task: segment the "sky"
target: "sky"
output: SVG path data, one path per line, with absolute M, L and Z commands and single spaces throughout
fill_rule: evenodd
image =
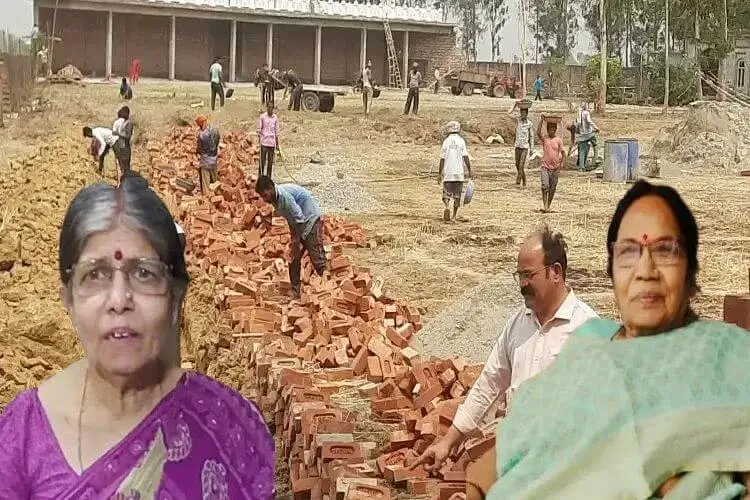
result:
M 8 31 L 18 35 L 26 35 L 30 33 L 33 23 L 33 5 L 32 0 L 0 0 L 0 11 L 3 13 L 0 16 L 0 29 Z
M 25 35 L 30 32 L 33 22 L 33 7 L 32 0 L 0 0 L 0 9 L 3 13 L 0 17 L 0 29 L 4 29 L 19 35 Z M 507 0 L 509 9 L 507 21 L 501 33 L 502 38 L 501 45 L 501 58 L 505 61 L 513 61 L 515 56 L 520 58 L 520 33 L 519 0 Z M 583 31 L 577 36 L 576 45 L 571 54 L 580 52 L 593 53 L 593 40 L 589 33 Z M 491 61 L 491 47 L 488 33 L 480 41 L 478 49 L 478 60 L 483 61 Z M 527 36 L 529 47 L 527 54 L 527 62 L 534 62 L 533 33 L 529 30 Z

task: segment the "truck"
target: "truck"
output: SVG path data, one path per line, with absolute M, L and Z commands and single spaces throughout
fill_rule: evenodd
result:
M 490 97 L 501 97 L 507 94 L 510 98 L 515 98 L 517 92 L 521 92 L 521 86 L 516 78 L 489 72 L 469 69 L 462 69 L 450 73 L 445 76 L 445 81 L 450 87 L 453 95 L 462 95 L 469 96 L 473 94 L 476 89 L 483 89 L 486 94 Z

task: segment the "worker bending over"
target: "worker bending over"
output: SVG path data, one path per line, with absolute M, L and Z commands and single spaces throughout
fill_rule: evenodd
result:
M 220 131 L 214 126 L 209 126 L 207 116 L 200 115 L 195 119 L 199 129 L 196 136 L 196 152 L 199 156 L 199 173 L 201 190 L 204 194 L 208 191 L 210 184 L 218 180 L 217 168 L 218 164 L 218 151 L 220 140 Z
M 290 69 L 284 75 L 284 81 L 286 82 L 287 86 L 284 93 L 284 98 L 289 92 L 290 98 L 288 108 L 290 110 L 299 111 L 301 106 L 301 102 L 303 87 L 303 85 L 300 79 L 297 75 L 295 71 Z
M 576 328 L 597 315 L 589 306 L 582 302 L 566 284 L 567 259 L 565 242 L 561 233 L 554 233 L 546 226 L 527 237 L 519 251 L 516 270 L 513 275 L 525 303 L 513 313 L 500 333 L 479 377 L 469 392 L 465 401 L 459 408 L 447 433 L 430 446 L 411 466 L 424 465 L 425 469 L 436 472 L 464 439 L 499 414 L 503 416 L 510 403 L 513 394 L 523 382 L 537 375 L 555 360 L 564 344 Z
M 318 204 L 310 192 L 301 186 L 293 184 L 284 184 L 276 185 L 269 176 L 261 176 L 256 183 L 256 191 L 264 201 L 273 205 L 279 215 L 283 216 L 287 220 L 291 234 L 291 243 L 292 259 L 289 265 L 289 274 L 291 285 L 292 298 L 296 299 L 300 297 L 300 291 L 301 261 L 303 252 L 307 251 L 316 274 L 321 275 L 325 272 L 326 256 L 324 248 L 324 235 L 321 211 Z
M 111 149 L 114 153 L 119 166 L 122 160 L 128 155 L 127 161 L 129 162 L 129 155 L 126 150 L 127 146 L 111 129 L 104 127 L 83 127 L 83 137 L 92 139 L 90 150 L 93 157 L 98 160 L 98 173 L 103 175 L 104 162 L 105 158 Z

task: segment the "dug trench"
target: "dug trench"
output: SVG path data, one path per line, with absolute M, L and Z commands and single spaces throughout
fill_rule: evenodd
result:
M 464 465 L 494 441 L 491 430 L 462 446 L 433 479 L 424 470 L 410 470 L 405 464 L 445 431 L 483 366 L 459 359 L 424 358 L 408 344 L 423 325 L 418 309 L 394 297 L 380 278 L 353 262 L 347 253 L 350 249 L 375 246 L 360 225 L 335 217 L 324 217 L 328 268 L 322 277 L 316 276 L 307 257 L 303 261 L 303 286 L 301 299 L 290 302 L 287 260 L 290 238 L 288 226 L 253 190 L 253 178 L 242 166 L 256 164 L 255 136 L 241 132 L 224 135 L 219 163 L 220 178 L 205 195 L 197 192 L 197 161 L 194 154 L 194 128 L 175 128 L 165 139 L 149 142 L 149 173 L 153 184 L 187 234 L 186 256 L 194 287 L 185 309 L 184 343 L 187 349 L 184 363 L 224 382 L 258 403 L 275 435 L 280 465 L 277 484 L 279 494 L 290 493 L 296 498 L 336 497 L 348 492 L 348 498 L 378 495 L 390 499 L 392 486 L 416 495 L 431 492 L 447 499 L 451 493 L 464 490 Z
M 219 180 L 206 195 L 196 193 L 197 167 L 194 151 L 194 129 L 181 126 L 160 139 L 147 142 L 148 162 L 142 169 L 187 234 L 186 256 L 192 281 L 181 320 L 184 368 L 198 370 L 238 390 L 259 404 L 277 440 L 278 492 L 304 498 L 349 491 L 349 498 L 377 495 L 395 498 L 395 490 L 415 495 L 431 492 L 444 498 L 464 489 L 464 465 L 494 441 L 491 429 L 465 444 L 432 479 L 423 470 L 410 471 L 404 464 L 446 431 L 457 408 L 483 366 L 460 359 L 425 358 L 408 344 L 422 326 L 420 310 L 394 297 L 382 280 L 350 259 L 350 250 L 375 246 L 361 226 L 336 217 L 324 219 L 329 263 L 324 277 L 312 275 L 309 261 L 304 261 L 302 298 L 289 303 L 286 258 L 290 236 L 285 220 L 274 216 L 271 206 L 263 203 L 252 189 L 252 178 L 241 166 L 254 164 L 257 150 L 252 137 L 241 132 L 223 135 Z M 82 356 L 75 332 L 59 300 L 59 273 L 56 262 L 57 240 L 66 206 L 80 188 L 99 180 L 79 140 L 65 134 L 39 147 L 34 154 L 13 160 L 0 171 L 0 194 L 5 202 L 0 215 L 0 339 L 1 406 Z

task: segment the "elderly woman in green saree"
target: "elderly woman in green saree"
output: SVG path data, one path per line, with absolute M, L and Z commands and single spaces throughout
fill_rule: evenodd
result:
M 591 320 L 576 330 L 553 365 L 520 388 L 497 432 L 496 479 L 486 496 L 493 499 L 612 499 L 725 500 L 746 498 L 750 465 L 750 372 L 747 357 L 750 347 L 750 332 L 732 325 L 699 319 L 689 304 L 698 290 L 698 228 L 692 213 L 674 189 L 638 181 L 617 205 L 607 236 L 608 268 L 621 321 Z

